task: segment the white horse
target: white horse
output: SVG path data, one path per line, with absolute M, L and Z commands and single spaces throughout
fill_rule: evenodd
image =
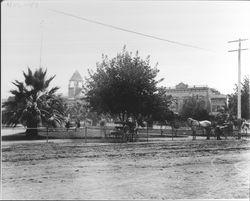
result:
M 241 130 L 244 132 L 245 132 L 246 135 L 250 129 L 250 122 L 248 122 L 245 120 L 244 120 L 241 126 Z
M 212 125 L 211 121 L 206 120 L 200 121 L 190 118 L 188 118 L 187 121 L 188 124 L 191 128 L 193 132 L 193 137 L 194 141 L 196 138 L 196 134 L 197 128 L 201 127 L 202 128 L 206 130 L 207 135 L 207 139 L 210 139 L 211 125 Z

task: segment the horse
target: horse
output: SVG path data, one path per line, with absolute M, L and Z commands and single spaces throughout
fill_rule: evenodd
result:
M 226 140 L 228 136 L 228 132 L 229 130 L 227 129 L 231 129 L 229 127 L 230 125 L 228 124 L 224 124 L 226 125 L 216 125 L 214 128 L 214 134 L 216 135 L 217 139 L 217 140 L 221 140 L 221 135 L 225 135 L 224 136 Z
M 245 132 L 246 135 L 249 129 L 250 131 L 250 122 L 248 122 L 245 120 L 244 120 L 241 126 L 241 130 L 244 132 Z
M 202 128 L 206 130 L 207 134 L 207 139 L 210 139 L 211 125 L 212 125 L 211 121 L 206 120 L 200 121 L 190 118 L 188 118 L 187 121 L 188 124 L 191 128 L 193 132 L 193 140 L 197 139 L 196 138 L 195 134 L 196 135 L 197 128 L 201 127 Z

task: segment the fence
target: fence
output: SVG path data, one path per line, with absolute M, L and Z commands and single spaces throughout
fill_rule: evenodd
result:
M 117 142 L 117 139 L 116 139 L 110 135 L 115 129 L 114 127 L 87 126 L 86 127 L 74 128 L 52 128 L 42 127 L 38 128 L 38 133 L 39 139 L 46 139 L 47 143 L 51 139 L 81 139 L 85 142 L 91 142 L 95 141 L 100 142 Z M 186 127 L 183 127 L 178 129 L 176 133 L 173 133 L 171 129 L 167 128 L 163 129 L 147 128 L 142 128 L 138 129 L 137 136 L 137 141 L 146 141 L 155 140 L 157 137 L 160 140 L 164 140 L 164 138 L 171 138 L 172 140 L 175 138 L 186 138 L 193 135 L 191 129 Z M 26 128 L 2 128 L 2 138 L 8 139 L 7 135 L 16 134 L 20 133 L 20 132 L 24 133 Z M 234 129 L 232 133 L 226 133 L 226 137 L 232 136 L 233 137 L 238 137 L 238 130 Z M 207 136 L 203 129 L 198 129 L 196 135 L 197 136 Z M 249 133 L 245 134 L 246 133 L 241 133 L 242 137 L 250 137 Z M 25 134 L 22 135 L 25 136 Z

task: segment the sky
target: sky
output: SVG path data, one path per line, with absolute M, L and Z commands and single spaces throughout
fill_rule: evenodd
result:
M 15 80 L 24 81 L 23 71 L 27 72 L 28 67 L 34 70 L 41 66 L 48 71 L 48 76 L 57 75 L 51 83 L 51 87 L 56 86 L 60 87 L 59 93 L 67 95 L 68 87 L 68 80 L 77 69 L 83 77 L 88 77 L 88 69 L 96 70 L 96 62 L 101 62 L 102 54 L 108 55 L 109 59 L 115 57 L 126 44 L 127 51 L 135 53 L 138 49 L 140 57 L 144 59 L 149 55 L 152 67 L 157 63 L 159 71 L 158 78 L 165 78 L 160 86 L 173 87 L 181 82 L 191 85 L 205 85 L 218 90 L 224 94 L 232 94 L 238 79 L 238 52 L 227 52 L 238 48 L 238 43 L 227 43 L 240 38 L 249 40 L 242 42 L 242 48 L 249 48 L 249 50 L 241 52 L 241 79 L 250 74 L 250 1 L 186 1 L 116 0 L 73 0 L 15 1 L 2 1 L 1 8 L 1 97 L 6 98 L 10 95 L 9 91 L 16 87 L 11 83 Z M 82 19 L 86 19 L 121 28 L 120 30 L 94 23 Z M 128 30 L 146 35 L 154 36 L 154 38 L 124 31 Z M 155 38 L 165 39 L 160 40 Z

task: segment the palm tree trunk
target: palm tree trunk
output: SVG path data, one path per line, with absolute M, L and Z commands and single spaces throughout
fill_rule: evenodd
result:
M 38 129 L 36 128 L 27 128 L 26 131 L 26 136 L 29 137 L 33 137 L 38 136 Z
M 35 123 L 34 119 L 29 119 L 27 122 L 26 136 L 29 137 L 36 137 L 38 135 L 38 131 L 37 126 L 38 126 L 36 122 Z

